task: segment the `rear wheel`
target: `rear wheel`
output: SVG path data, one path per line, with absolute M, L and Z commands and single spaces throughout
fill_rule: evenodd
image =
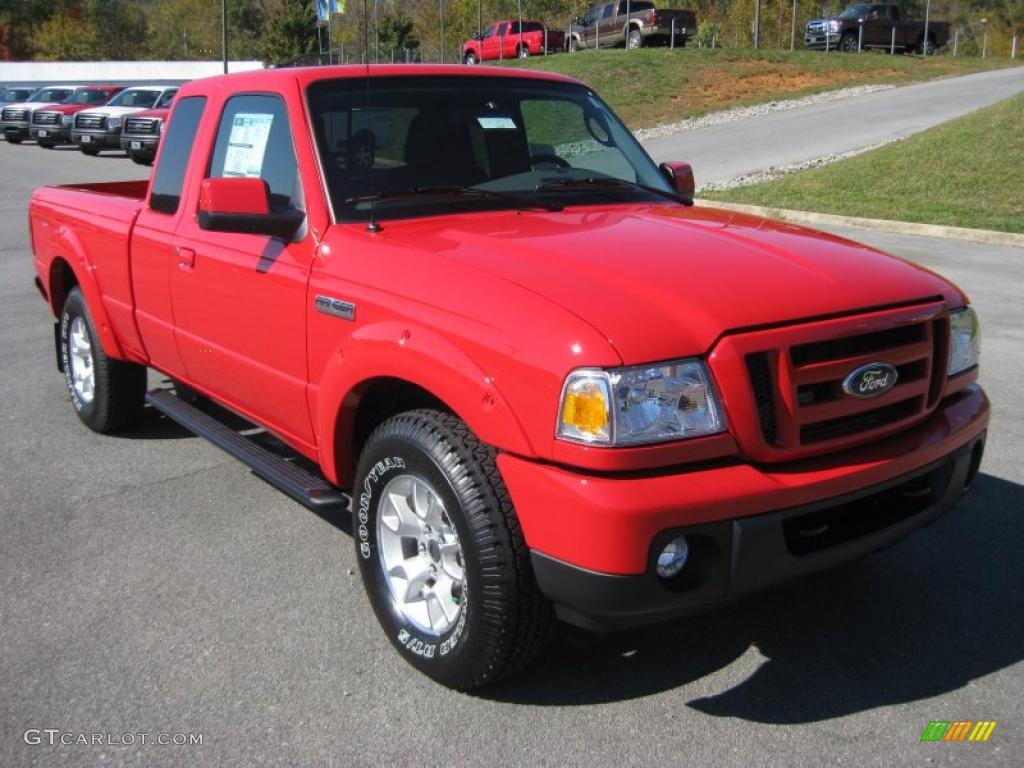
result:
M 919 40 L 917 47 L 917 53 L 930 56 L 935 54 L 936 50 L 937 50 L 934 39 L 930 34 L 927 40 Z
M 579 45 L 578 40 L 574 37 L 569 39 L 568 48 L 569 52 L 575 52 L 579 49 Z
M 637 49 L 643 46 L 643 37 L 638 29 L 632 29 L 627 33 L 626 44 L 627 49 Z
M 71 401 L 81 420 L 94 432 L 109 433 L 131 426 L 142 414 L 146 383 L 146 367 L 108 357 L 99 341 L 94 322 L 80 290 L 76 286 L 68 295 L 61 315 L 60 330 L 61 360 Z
M 525 59 L 530 57 L 530 53 L 529 48 L 525 44 L 521 44 L 517 50 L 517 57 L 520 59 Z
M 147 166 L 151 166 L 153 161 L 151 158 L 139 155 L 130 151 L 129 150 L 128 155 L 133 162 L 140 165 Z
M 362 451 L 356 476 L 357 497 L 353 503 L 356 552 L 368 597 L 390 641 L 407 661 L 434 680 L 458 690 L 477 688 L 513 674 L 531 661 L 544 647 L 552 622 L 552 609 L 537 589 L 526 545 L 507 491 L 496 466 L 496 450 L 480 443 L 464 423 L 453 415 L 423 408 L 395 416 L 376 428 Z
M 83 147 L 85 146 L 80 146 L 80 149 L 83 154 L 90 156 L 96 156 L 100 154 L 98 149 Z

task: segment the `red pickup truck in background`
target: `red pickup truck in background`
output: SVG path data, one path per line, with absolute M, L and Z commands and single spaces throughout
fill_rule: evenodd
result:
M 794 226 L 692 205 L 693 175 L 686 163 L 656 164 L 592 90 L 568 77 L 512 70 L 423 65 L 266 70 L 194 81 L 178 93 L 150 181 L 39 188 L 29 207 L 37 286 L 54 314 L 57 361 L 81 422 L 104 434 L 132 426 L 148 405 L 223 448 L 287 494 L 324 514 L 351 515 L 355 554 L 371 604 L 391 642 L 406 660 L 445 685 L 467 690 L 510 675 L 541 653 L 554 617 L 590 628 L 630 626 L 686 614 L 863 556 L 939 518 L 963 495 L 980 468 L 989 416 L 988 399 L 978 383 L 978 322 L 963 291 L 933 272 L 850 241 Z M 298 462 L 229 425 L 238 417 L 275 435 Z M 174 382 L 146 392 L 150 367 Z
M 30 137 L 36 141 L 38 146 L 48 149 L 52 149 L 57 146 L 71 143 L 71 129 L 75 114 L 86 109 L 104 105 L 114 96 L 124 90 L 125 86 L 103 85 L 78 87 L 66 102 L 38 109 L 33 112 L 29 129 Z
M 503 20 L 492 24 L 485 28 L 481 35 L 465 41 L 462 47 L 463 63 L 471 65 L 484 61 L 520 58 L 561 51 L 564 47 L 564 32 L 553 32 L 547 29 L 543 23 L 534 21 Z

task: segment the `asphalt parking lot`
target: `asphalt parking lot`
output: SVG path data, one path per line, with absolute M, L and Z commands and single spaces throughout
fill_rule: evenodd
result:
M 984 467 L 970 497 L 943 520 L 892 549 L 831 573 L 710 615 L 626 635 L 596 638 L 563 631 L 540 664 L 517 681 L 470 696 L 441 689 L 402 663 L 381 633 L 362 591 L 345 521 L 319 518 L 278 493 L 212 446 L 157 418 L 121 437 L 99 437 L 80 425 L 53 362 L 51 319 L 34 286 L 25 215 L 31 190 L 39 184 L 138 178 L 148 172 L 121 157 L 0 144 L 0 389 L 4 396 L 0 438 L 0 765 L 446 765 L 627 766 L 678 765 L 1019 765 L 1024 751 L 1024 461 L 1024 409 L 1019 394 L 1024 365 L 1024 335 L 1019 316 L 1024 250 L 868 232 L 842 232 L 948 274 L 972 295 L 984 328 L 983 379 L 995 406 Z M 75 734 L 202 734 L 202 745 L 50 745 L 25 743 L 28 728 Z M 930 720 L 997 720 L 987 743 L 920 743 Z

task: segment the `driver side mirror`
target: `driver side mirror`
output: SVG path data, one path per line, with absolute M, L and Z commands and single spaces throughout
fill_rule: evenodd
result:
M 685 162 L 674 161 L 661 163 L 659 169 L 666 178 L 672 185 L 677 195 L 688 205 L 692 205 L 695 193 L 695 180 L 692 166 Z
M 271 206 L 269 187 L 262 178 L 244 177 L 206 178 L 201 185 L 198 222 L 202 230 L 263 235 L 278 238 L 287 242 L 292 240 L 304 222 L 305 214 L 297 209 L 274 211 Z
M 587 26 L 587 22 L 585 18 L 577 16 L 573 23 L 580 26 Z

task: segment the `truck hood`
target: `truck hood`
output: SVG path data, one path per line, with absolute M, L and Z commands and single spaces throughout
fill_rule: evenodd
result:
M 94 107 L 87 110 L 81 110 L 84 113 L 96 114 L 110 116 L 121 116 L 138 113 L 144 111 L 144 108 L 136 107 L 118 107 L 102 106 L 100 107 Z
M 954 306 L 966 299 L 950 282 L 917 265 L 845 239 L 796 226 L 709 208 L 653 205 L 603 208 L 574 208 L 555 213 L 489 213 L 385 223 L 381 236 L 392 246 L 436 253 L 456 262 L 488 272 L 549 299 L 584 320 L 609 340 L 625 364 L 636 364 L 705 353 L 727 331 L 788 322 L 940 297 Z
M 155 108 L 141 111 L 134 113 L 133 117 L 153 118 L 157 118 L 161 119 L 165 118 L 169 111 L 169 108 Z

